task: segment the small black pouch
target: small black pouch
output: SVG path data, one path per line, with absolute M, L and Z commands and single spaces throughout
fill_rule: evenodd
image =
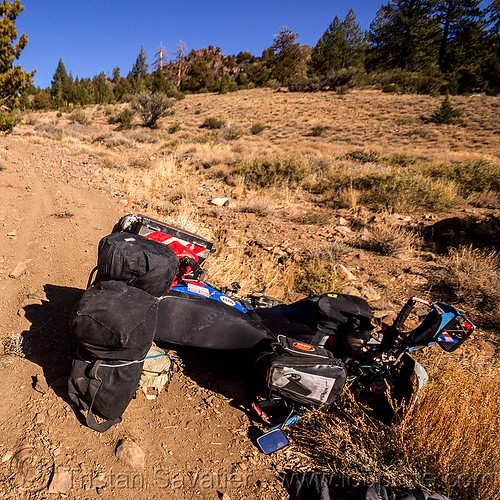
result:
M 305 405 L 330 407 L 340 395 L 344 387 L 347 375 L 343 363 L 334 357 L 332 353 L 326 349 L 290 339 L 283 336 L 278 336 L 278 349 L 281 353 L 272 360 L 267 375 L 267 385 L 272 394 L 278 395 L 298 402 Z

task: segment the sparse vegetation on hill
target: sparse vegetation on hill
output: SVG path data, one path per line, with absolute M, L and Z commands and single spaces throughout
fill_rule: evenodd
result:
M 27 76 L 17 91 L 23 90 L 22 105 L 35 110 L 54 109 L 71 105 L 103 104 L 129 101 L 136 95 L 147 91 L 181 99 L 185 94 L 215 92 L 223 94 L 238 90 L 259 87 L 277 88 L 287 86 L 289 90 L 303 92 L 334 91 L 341 95 L 355 88 L 377 88 L 390 93 L 432 94 L 444 93 L 457 94 L 479 92 L 500 93 L 498 74 L 500 63 L 499 9 L 496 0 L 484 7 L 479 0 L 470 0 L 465 5 L 427 0 L 415 4 L 397 0 L 380 8 L 368 31 L 363 33 L 352 8 L 343 20 L 336 16 L 313 48 L 299 44 L 300 35 L 283 26 L 270 45 L 259 57 L 243 51 L 235 55 L 224 55 L 219 47 L 210 46 L 189 52 L 181 41 L 174 61 L 150 64 L 143 46 L 126 77 L 121 75 L 119 68 L 114 68 L 110 77 L 102 73 L 93 77 L 75 78 L 66 69 L 62 60 L 58 63 L 50 88 L 42 89 L 32 86 Z M 458 117 L 446 99 L 441 108 L 430 118 L 437 123 L 453 123 Z M 26 40 L 21 37 L 19 45 L 8 50 L 22 50 Z

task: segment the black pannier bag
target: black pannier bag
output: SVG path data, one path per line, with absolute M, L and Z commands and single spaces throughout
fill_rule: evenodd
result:
M 147 292 L 157 297 L 164 295 L 170 288 L 175 277 L 179 271 L 178 257 L 168 246 L 142 236 L 125 232 L 111 233 L 100 240 L 98 251 L 98 260 L 96 281 L 103 281 L 114 280 L 123 281 L 129 285 Z
M 341 394 L 345 384 L 347 375 L 343 363 L 334 357 L 332 353 L 325 349 L 288 338 L 283 336 L 279 336 L 277 350 L 280 354 L 272 359 L 267 374 L 267 385 L 270 390 L 271 397 L 279 396 L 287 398 L 309 406 L 321 406 L 330 407 Z
M 74 308 L 70 322 L 70 330 L 78 345 L 76 356 L 73 360 L 68 385 L 68 393 L 71 400 L 81 409 L 87 412 L 86 422 L 89 427 L 102 433 L 121 420 L 121 416 L 132 399 L 139 384 L 144 359 L 151 346 L 156 329 L 158 300 L 147 293 L 118 281 L 107 281 L 98 283 L 88 289 Z M 106 420 L 98 424 L 95 414 Z

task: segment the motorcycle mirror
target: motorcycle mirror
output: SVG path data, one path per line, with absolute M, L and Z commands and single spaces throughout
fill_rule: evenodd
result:
M 289 445 L 289 441 L 287 437 L 282 429 L 278 428 L 271 431 L 257 438 L 257 443 L 262 452 L 266 454 L 270 454 L 283 448 Z

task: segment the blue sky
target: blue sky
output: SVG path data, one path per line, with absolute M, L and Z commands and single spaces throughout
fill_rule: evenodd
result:
M 223 54 L 235 54 L 245 49 L 258 56 L 270 45 L 281 26 L 287 26 L 300 36 L 299 41 L 304 44 L 314 45 L 336 15 L 343 19 L 351 6 L 363 28 L 368 28 L 382 2 L 370 0 L 351 1 L 303 0 L 234 0 L 230 1 L 210 0 L 179 1 L 155 0 L 21 0 L 25 8 L 15 23 L 19 33 L 27 33 L 29 42 L 18 61 L 25 70 L 37 70 L 34 81 L 37 86 L 48 87 L 61 57 L 68 71 L 79 77 L 93 76 L 102 71 L 109 75 L 115 66 L 121 67 L 121 75 L 126 76 L 143 44 L 151 64 L 160 42 L 169 52 L 174 49 L 179 40 L 183 40 L 189 49 L 197 49 L 211 45 L 221 47 Z
M 143 44 L 150 64 L 161 42 L 170 53 L 181 39 L 191 50 L 213 45 L 221 47 L 223 53 L 228 55 L 248 50 L 255 55 L 261 55 L 262 51 L 271 45 L 281 26 L 286 26 L 299 35 L 302 43 L 313 47 L 336 15 L 343 19 L 351 7 L 363 29 L 368 29 L 383 0 L 233 0 L 229 1 L 209 0 L 22 0 L 25 9 L 18 18 L 16 25 L 19 34 L 26 33 L 30 41 L 18 61 L 25 70 L 37 70 L 34 81 L 35 85 L 45 87 L 49 85 L 60 58 L 75 77 L 91 77 L 103 71 L 109 75 L 115 66 L 120 67 L 122 76 L 127 76 Z

